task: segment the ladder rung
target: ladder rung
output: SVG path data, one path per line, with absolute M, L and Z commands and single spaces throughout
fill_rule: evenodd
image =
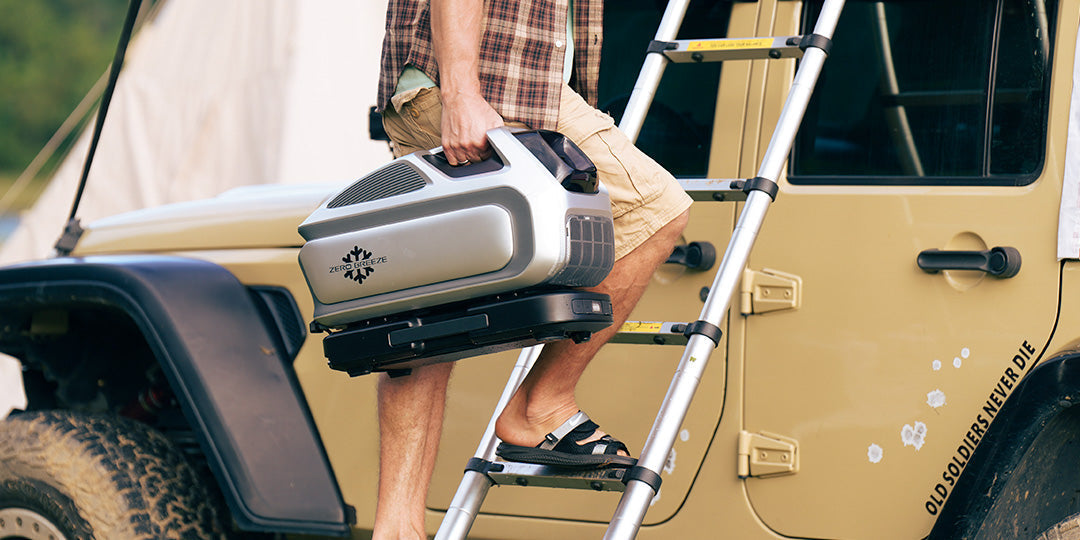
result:
M 779 36 L 775 37 L 707 39 L 664 41 L 652 41 L 647 52 L 660 52 L 673 62 L 680 63 L 691 63 L 762 59 L 799 58 L 803 55 L 803 51 L 799 46 L 800 36 Z
M 746 194 L 743 190 L 746 181 L 739 179 L 719 179 L 697 178 L 681 178 L 677 180 L 684 190 L 696 201 L 746 201 Z
M 687 328 L 687 323 L 675 322 L 626 321 L 612 338 L 610 343 L 637 344 L 678 345 L 686 345 L 689 339 L 682 333 Z
M 579 470 L 524 463 L 495 461 L 486 475 L 497 485 L 511 485 L 535 487 L 546 487 L 600 491 L 610 491 L 621 492 L 625 490 L 625 485 L 622 480 L 627 468 L 607 468 Z

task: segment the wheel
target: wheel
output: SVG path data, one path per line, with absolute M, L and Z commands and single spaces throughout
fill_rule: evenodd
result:
M 1037 536 L 1035 540 L 1080 540 L 1080 513 L 1068 517 L 1058 523 L 1049 529 Z
M 140 423 L 118 417 L 87 415 L 63 411 L 45 411 L 15 415 L 0 423 L 0 539 L 58 540 L 109 539 L 224 539 L 226 528 L 201 479 L 169 440 L 159 433 Z

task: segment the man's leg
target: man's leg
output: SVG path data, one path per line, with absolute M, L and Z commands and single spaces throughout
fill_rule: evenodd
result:
M 426 539 L 424 516 L 428 490 L 435 463 L 443 422 L 447 386 L 453 363 L 441 363 L 415 368 L 410 375 L 394 379 L 382 373 L 378 383 L 378 411 L 380 442 L 380 461 L 378 495 L 373 539 Z M 395 105 L 401 112 L 392 107 L 383 112 L 384 128 L 394 141 L 394 151 L 396 158 L 415 151 L 437 147 L 440 141 L 438 131 L 442 107 L 437 89 L 418 89 Z
M 575 388 L 588 363 L 600 348 L 616 333 L 644 292 L 656 268 L 669 257 L 688 220 L 688 212 L 684 212 L 627 255 L 617 261 L 608 277 L 593 290 L 607 294 L 612 297 L 614 324 L 584 343 L 578 344 L 565 340 L 545 345 L 543 352 L 518 390 L 508 403 L 496 425 L 496 433 L 504 442 L 524 446 L 535 446 L 544 440 L 544 436 L 559 426 L 579 410 L 575 397 Z M 604 434 L 600 432 L 582 442 L 591 442 Z
M 373 539 L 426 539 L 424 523 L 425 503 L 441 434 L 447 384 L 453 364 L 443 363 L 416 368 L 409 376 L 393 379 L 382 373 L 378 385 L 378 409 L 380 432 L 380 461 L 378 497 Z
M 595 164 L 600 179 L 608 189 L 615 221 L 616 252 L 617 260 L 611 273 L 595 290 L 609 295 L 612 299 L 614 324 L 582 345 L 564 341 L 546 345 L 543 353 L 497 422 L 496 433 L 505 443 L 521 446 L 536 446 L 548 434 L 578 411 L 574 391 L 579 379 L 588 363 L 604 343 L 608 341 L 626 319 L 644 292 L 655 270 L 669 256 L 687 223 L 690 200 L 675 179 L 657 163 L 639 150 L 615 125 L 611 117 L 588 105 L 576 92 L 563 85 L 557 130 L 572 139 Z M 603 435 L 598 433 L 582 442 L 589 442 Z

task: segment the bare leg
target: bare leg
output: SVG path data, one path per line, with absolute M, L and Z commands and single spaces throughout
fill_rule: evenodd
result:
M 579 410 L 575 398 L 575 388 L 588 363 L 600 348 L 616 333 L 644 292 L 656 267 L 666 260 L 688 221 L 688 212 L 684 212 L 627 255 L 617 261 L 608 277 L 593 290 L 611 295 L 615 322 L 611 327 L 594 335 L 590 341 L 580 344 L 567 340 L 545 345 L 543 352 L 518 390 L 508 403 L 496 424 L 496 434 L 506 443 L 532 447 L 543 441 L 545 435 L 555 429 Z M 584 442 L 588 442 L 604 435 L 598 433 Z
M 381 374 L 378 386 L 378 410 L 380 430 L 380 477 L 373 539 L 427 539 L 424 523 L 425 505 L 441 434 L 447 385 L 453 363 L 444 363 L 415 368 L 410 376 L 394 379 Z

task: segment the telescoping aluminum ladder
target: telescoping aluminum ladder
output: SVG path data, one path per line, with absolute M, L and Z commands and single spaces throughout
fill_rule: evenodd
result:
M 707 62 L 728 60 L 801 58 L 788 95 L 756 177 L 748 180 L 681 180 L 682 186 L 696 200 L 746 200 L 698 321 L 680 326 L 689 340 L 635 467 L 627 468 L 604 468 L 573 472 L 532 464 L 495 461 L 495 450 L 499 442 L 494 433 L 495 421 L 540 354 L 540 345 L 522 350 L 474 456 L 470 462 L 437 534 L 436 540 L 465 539 L 491 485 L 506 484 L 624 492 L 605 534 L 604 539 L 634 539 L 661 482 L 660 473 L 669 454 L 713 350 L 719 345 L 721 320 L 727 312 L 768 209 L 778 193 L 777 180 L 786 161 L 831 44 L 831 39 L 843 6 L 843 0 L 825 0 L 811 35 L 740 39 L 674 40 L 691 0 L 672 0 L 667 6 L 619 126 L 634 141 L 638 135 L 668 62 Z M 672 332 L 672 325 L 665 323 L 663 332 Z

